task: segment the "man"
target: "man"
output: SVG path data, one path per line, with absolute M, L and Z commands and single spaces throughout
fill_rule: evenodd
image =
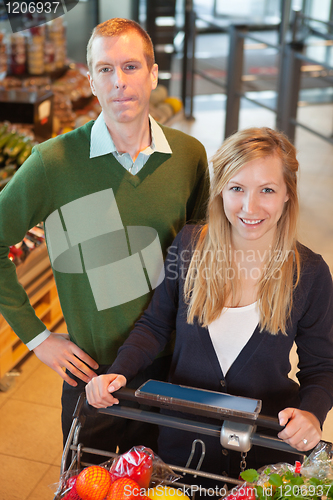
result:
M 207 161 L 203 146 L 196 140 L 180 132 L 158 125 L 149 115 L 149 100 L 151 92 L 157 85 L 158 71 L 150 38 L 137 23 L 123 19 L 112 19 L 96 26 L 87 47 L 88 77 L 92 91 L 101 104 L 102 112 L 96 121 L 39 145 L 0 195 L 0 310 L 17 334 L 37 356 L 64 379 L 62 420 L 64 439 L 68 432 L 77 398 L 91 378 L 100 373 L 114 360 L 118 349 L 147 305 L 154 289 L 163 279 L 162 269 L 163 255 L 177 233 L 186 222 L 199 220 L 204 214 L 208 188 Z M 20 241 L 28 229 L 44 220 L 47 246 L 68 331 L 69 338 L 50 333 L 36 316 L 23 289 L 17 282 L 13 265 L 8 258 L 8 246 Z M 86 446 L 100 447 L 105 441 L 104 423 L 101 428 L 100 439 L 82 440 Z M 112 448 L 120 443 L 115 440 L 104 445 Z M 163 376 L 161 367 L 152 375 Z M 91 425 L 95 433 L 99 424 L 95 422 Z M 122 449 L 132 443 L 125 441 Z

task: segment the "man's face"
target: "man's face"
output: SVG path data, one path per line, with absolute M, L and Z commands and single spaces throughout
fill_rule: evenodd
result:
M 156 64 L 149 70 L 145 59 L 142 39 L 136 32 L 132 31 L 116 37 L 98 37 L 93 41 L 91 53 L 92 59 L 92 74 L 88 73 L 88 77 L 92 91 L 97 97 L 102 108 L 105 121 L 108 127 L 112 129 L 112 123 L 131 123 L 135 122 L 139 124 L 148 116 L 149 108 L 149 100 L 151 92 L 157 86 L 158 68 Z

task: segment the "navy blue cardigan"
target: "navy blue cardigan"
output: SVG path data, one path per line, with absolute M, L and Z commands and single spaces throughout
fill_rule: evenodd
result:
M 301 274 L 299 283 L 294 293 L 291 317 L 287 327 L 287 335 L 279 334 L 273 335 L 266 331 L 260 332 L 258 327 L 224 376 L 207 329 L 194 322 L 193 326 L 186 323 L 186 305 L 183 299 L 183 286 L 198 226 L 185 226 L 175 239 L 169 251 L 165 264 L 165 279 L 155 291 L 152 301 L 119 351 L 117 357 L 108 372 L 122 374 L 129 380 L 149 365 L 170 339 L 172 332 L 176 329 L 176 337 L 169 378 L 170 382 L 243 396 L 262 399 L 262 414 L 276 416 L 281 409 L 291 406 L 312 412 L 322 424 L 333 403 L 333 292 L 331 272 L 321 256 L 302 245 L 298 244 L 301 260 Z M 176 431 L 163 429 L 160 441 L 159 454 L 171 462 L 182 454 L 181 446 L 188 448 L 188 442 L 181 433 L 175 439 Z M 298 384 L 287 376 L 290 371 L 289 353 L 295 340 L 299 359 Z M 176 459 L 178 463 L 184 461 L 189 453 L 186 449 L 183 460 Z M 178 447 L 177 454 L 172 451 L 172 446 Z

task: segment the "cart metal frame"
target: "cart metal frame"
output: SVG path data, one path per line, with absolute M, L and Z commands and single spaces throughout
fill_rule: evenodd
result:
M 246 452 L 254 445 L 303 455 L 299 451 L 293 448 L 278 438 L 256 433 L 256 426 L 264 427 L 278 431 L 284 429 L 279 424 L 277 419 L 259 414 L 256 420 L 233 416 L 220 414 L 221 425 L 215 425 L 210 423 L 194 421 L 181 417 L 167 416 L 162 414 L 121 405 L 122 400 L 135 401 L 141 404 L 160 407 L 166 406 L 160 401 L 146 400 L 142 397 L 136 398 L 134 389 L 123 388 L 115 393 L 120 402 L 119 405 L 97 410 L 88 404 L 83 392 L 78 400 L 73 417 L 73 422 L 64 447 L 61 464 L 61 475 L 65 473 L 65 469 L 69 453 L 71 453 L 71 463 L 67 471 L 75 470 L 90 464 L 81 462 L 81 457 L 83 452 L 99 456 L 106 461 L 111 458 L 117 458 L 118 454 L 93 448 L 86 447 L 81 443 L 79 443 L 80 431 L 85 421 L 85 417 L 92 412 L 96 412 L 133 420 L 169 427 L 216 437 L 222 443 L 224 448 L 241 451 L 241 458 L 240 469 L 245 468 Z M 194 440 L 192 446 L 191 453 L 185 467 L 168 464 L 175 473 L 183 475 L 187 474 L 217 481 L 225 488 L 226 484 L 240 485 L 245 482 L 227 476 L 208 473 L 200 470 L 205 453 L 205 443 L 200 440 Z M 202 452 L 201 457 L 195 469 L 190 467 L 192 459 L 197 445 L 201 445 Z M 210 416 L 216 418 L 216 414 L 212 415 L 210 411 L 196 410 L 191 413 L 205 417 Z M 178 482 L 169 484 L 182 488 L 191 488 L 191 485 Z M 57 493 L 53 500 L 57 500 L 61 497 Z

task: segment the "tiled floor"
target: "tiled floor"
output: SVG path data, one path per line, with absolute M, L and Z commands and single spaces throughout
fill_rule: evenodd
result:
M 53 498 L 53 491 L 47 486 L 59 480 L 59 468 L 62 451 L 62 439 L 60 425 L 60 407 L 61 381 L 58 375 L 32 355 L 21 365 L 21 375 L 15 378 L 15 384 L 6 392 L 0 392 L 0 500 L 45 500 Z
M 49 486 L 58 480 L 61 454 L 60 405 L 61 381 L 57 374 L 42 364 L 35 356 L 30 356 L 21 367 L 21 375 L 16 378 L 14 386 L 6 392 L 0 392 L 0 500 L 48 500 L 53 498 L 53 490 Z M 301 206 L 300 239 L 323 256 L 333 271 L 333 195 L 333 147 L 305 131 L 298 129 L 296 145 L 299 151 L 299 158 L 301 165 L 300 186 Z M 205 102 L 204 97 L 196 103 L 195 114 L 196 120 L 191 122 L 184 121 L 177 123 L 174 127 L 187 131 L 202 141 L 206 148 L 209 156 L 218 148 L 222 141 L 224 116 L 222 100 L 217 97 L 216 106 L 210 106 L 214 96 L 210 96 Z M 300 117 L 308 124 L 327 134 L 332 133 L 332 106 L 323 105 L 300 108 Z M 257 126 L 274 126 L 274 116 L 268 111 L 246 107 L 241 113 L 240 127 Z M 333 441 L 333 413 L 332 411 L 324 428 L 324 438 Z

